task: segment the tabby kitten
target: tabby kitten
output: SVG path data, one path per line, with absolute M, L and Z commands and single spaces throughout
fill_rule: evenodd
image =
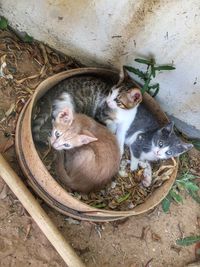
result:
M 52 126 L 52 121 L 62 109 L 66 106 L 73 109 L 76 112 L 83 113 L 94 118 L 101 112 L 100 108 L 105 98 L 108 94 L 111 87 L 112 87 L 112 83 L 101 78 L 96 77 L 94 76 L 82 75 L 67 79 L 62 81 L 56 85 L 51 89 L 39 100 L 37 105 L 34 109 L 39 109 L 39 113 L 33 114 L 32 129 L 33 137 L 36 142 L 45 143 L 47 142 L 48 133 L 51 132 Z
M 103 187 L 107 183 L 111 180 L 114 175 L 118 172 L 120 161 L 120 153 L 116 138 L 106 127 L 100 124 L 93 119 L 83 114 L 74 113 L 71 108 L 64 108 L 56 117 L 53 123 L 52 133 L 50 139 L 51 144 L 54 149 L 57 150 L 57 173 L 62 183 L 73 190 L 87 193 Z
M 131 158 L 131 167 L 130 165 L 132 171 L 137 170 L 138 166 L 144 167 L 144 179 L 142 182 L 145 187 L 150 186 L 152 178 L 152 173 L 150 162 L 168 159 L 174 157 L 176 157 L 184 153 L 193 147 L 193 145 L 188 143 L 183 142 L 175 133 L 173 127 L 174 125 L 172 121 L 163 127 L 160 127 L 156 119 L 144 105 L 145 104 L 140 104 L 137 110 L 135 118 L 132 123 L 127 133 L 125 142 L 128 146 L 130 150 Z

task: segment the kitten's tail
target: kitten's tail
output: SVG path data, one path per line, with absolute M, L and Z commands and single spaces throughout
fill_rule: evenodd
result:
M 47 144 L 47 138 L 49 125 L 44 125 L 49 121 L 51 121 L 51 106 L 47 99 L 46 99 L 40 103 L 39 106 L 39 112 L 35 111 L 33 112 L 32 129 L 32 133 L 34 141 L 39 143 L 43 143 Z M 40 137 L 43 136 L 45 137 L 43 141 L 43 138 Z M 50 127 L 51 129 L 51 126 Z M 45 129 L 42 129 L 43 128 Z
M 46 140 L 42 140 L 41 137 L 42 131 L 43 133 L 42 129 L 50 117 L 50 114 L 46 113 L 42 113 L 44 114 L 39 114 L 35 120 L 33 122 L 32 129 L 32 133 L 34 141 L 38 142 L 47 143 L 47 138 Z
M 72 188 L 72 180 L 68 174 L 67 173 L 65 166 L 65 156 L 64 151 L 57 151 L 56 158 L 56 173 L 57 171 L 59 181 L 65 186 L 69 186 L 67 187 Z
M 63 92 L 59 97 L 52 102 L 50 98 L 46 98 L 41 102 L 39 106 L 40 110 L 36 117 L 33 121 L 32 126 L 32 132 L 34 141 L 38 143 L 43 143 L 47 144 L 48 142 L 48 134 L 50 134 L 52 129 L 51 120 L 57 116 L 60 111 L 67 107 L 72 108 L 70 109 L 74 110 L 72 100 L 69 94 L 65 92 Z

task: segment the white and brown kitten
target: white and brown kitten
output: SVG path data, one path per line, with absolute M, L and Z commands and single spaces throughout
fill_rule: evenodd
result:
M 104 126 L 95 121 L 91 118 L 83 114 L 74 113 L 70 108 L 64 108 L 56 117 L 53 123 L 53 127 L 50 141 L 53 148 L 58 151 L 57 168 L 58 175 L 62 183 L 73 190 L 87 193 L 88 192 L 101 188 L 111 180 L 114 175 L 118 172 L 120 163 L 120 154 L 118 144 L 115 136 Z
M 107 104 L 108 106 L 112 111 L 115 115 L 114 119 L 112 120 L 107 120 L 106 123 L 108 128 L 114 133 L 115 133 L 119 144 L 120 150 L 121 155 L 122 155 L 124 151 L 124 147 L 125 137 L 130 126 L 134 119 L 137 112 L 137 109 L 139 105 L 142 100 L 142 95 L 140 89 L 136 88 L 132 88 L 124 91 L 123 86 L 117 87 L 119 86 L 112 88 L 111 92 L 107 98 L 106 99 Z

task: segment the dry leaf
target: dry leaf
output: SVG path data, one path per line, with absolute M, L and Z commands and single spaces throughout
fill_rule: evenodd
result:
M 8 194 L 8 188 L 7 184 L 4 184 L 3 188 L 0 194 L 0 199 L 2 200 L 6 198 Z
M 12 138 L 9 138 L 9 139 L 5 141 L 5 142 L 0 144 L 0 153 L 4 153 L 10 148 L 14 145 L 14 142 Z
M 174 245 L 173 246 L 172 244 L 170 248 L 179 254 L 182 249 L 181 247 L 178 247 Z
M 200 217 L 197 217 L 197 225 L 199 229 L 200 227 Z
M 24 241 L 26 241 L 31 230 L 32 224 L 32 223 L 30 220 L 29 222 L 26 229 L 26 234 L 24 238 Z
M 49 62 L 47 54 L 45 47 L 41 42 L 39 45 L 39 49 L 40 47 L 44 60 L 44 64 L 46 64 L 44 65 L 49 64 Z
M 25 81 L 29 79 L 34 79 L 40 76 L 40 74 L 34 74 L 36 75 L 32 75 L 28 77 L 26 77 L 20 80 L 16 80 L 14 81 L 18 84 L 21 84 Z
M 1 65 L 5 63 L 6 63 L 6 55 L 5 53 L 2 57 L 1 55 L 0 61 Z
M 184 230 L 181 228 L 183 228 L 183 224 L 181 222 L 179 223 L 178 224 L 178 229 L 180 233 L 180 237 L 183 238 L 184 236 Z
M 65 69 L 66 65 L 66 63 L 62 63 L 53 67 L 52 66 L 52 70 L 55 72 L 58 72 L 62 70 L 63 69 Z
M 161 237 L 157 234 L 153 232 L 151 232 L 151 236 L 153 241 L 160 242 L 161 242 Z
M 117 228 L 118 226 L 126 223 L 129 219 L 128 217 L 123 219 L 122 219 L 112 222 L 113 227 Z
M 0 77 L 2 77 L 8 79 L 13 79 L 13 76 L 11 74 L 7 74 L 4 72 L 4 68 L 5 69 L 7 65 L 6 60 L 6 55 L 3 55 L 0 60 L 1 61 L 0 72 Z M 7 70 L 6 72 L 8 72 Z
M 70 224 L 79 225 L 81 222 L 78 220 L 68 217 L 64 219 L 66 221 Z
M 145 267 L 151 267 L 151 263 L 153 260 L 153 258 L 151 259 L 146 263 Z
M 8 110 L 5 112 L 5 116 L 8 117 L 10 114 L 11 116 L 11 114 L 15 109 L 15 105 L 16 104 L 12 103 Z
M 185 266 L 187 267 L 200 267 L 200 262 L 193 262 L 195 263 L 190 263 Z
M 200 260 L 200 242 L 197 242 L 195 245 L 195 256 L 197 260 Z
M 141 235 L 140 239 L 142 240 L 146 240 L 147 234 L 150 230 L 150 227 L 148 226 L 145 227 L 144 228 L 143 226 Z

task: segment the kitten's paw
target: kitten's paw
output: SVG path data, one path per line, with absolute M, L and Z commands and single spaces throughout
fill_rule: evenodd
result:
M 120 146 L 120 153 L 121 159 L 124 153 L 124 147 Z
M 107 127 L 110 131 L 111 132 L 114 134 L 116 134 L 117 128 L 117 124 L 115 123 L 111 120 L 108 120 L 105 122 Z
M 151 166 L 148 162 L 144 162 L 140 161 L 139 164 L 140 167 L 144 168 L 144 174 L 143 172 L 144 178 L 142 181 L 142 185 L 145 187 L 149 187 L 151 185 L 152 177 L 152 173 Z
M 142 161 L 139 161 L 138 164 L 141 168 L 145 169 L 149 167 L 147 163 Z
M 151 176 L 144 176 L 144 179 L 142 181 L 142 185 L 145 187 L 149 187 L 151 184 L 152 179 Z
M 136 171 L 138 168 L 138 161 L 136 160 L 131 160 L 131 162 L 130 167 L 131 171 Z

